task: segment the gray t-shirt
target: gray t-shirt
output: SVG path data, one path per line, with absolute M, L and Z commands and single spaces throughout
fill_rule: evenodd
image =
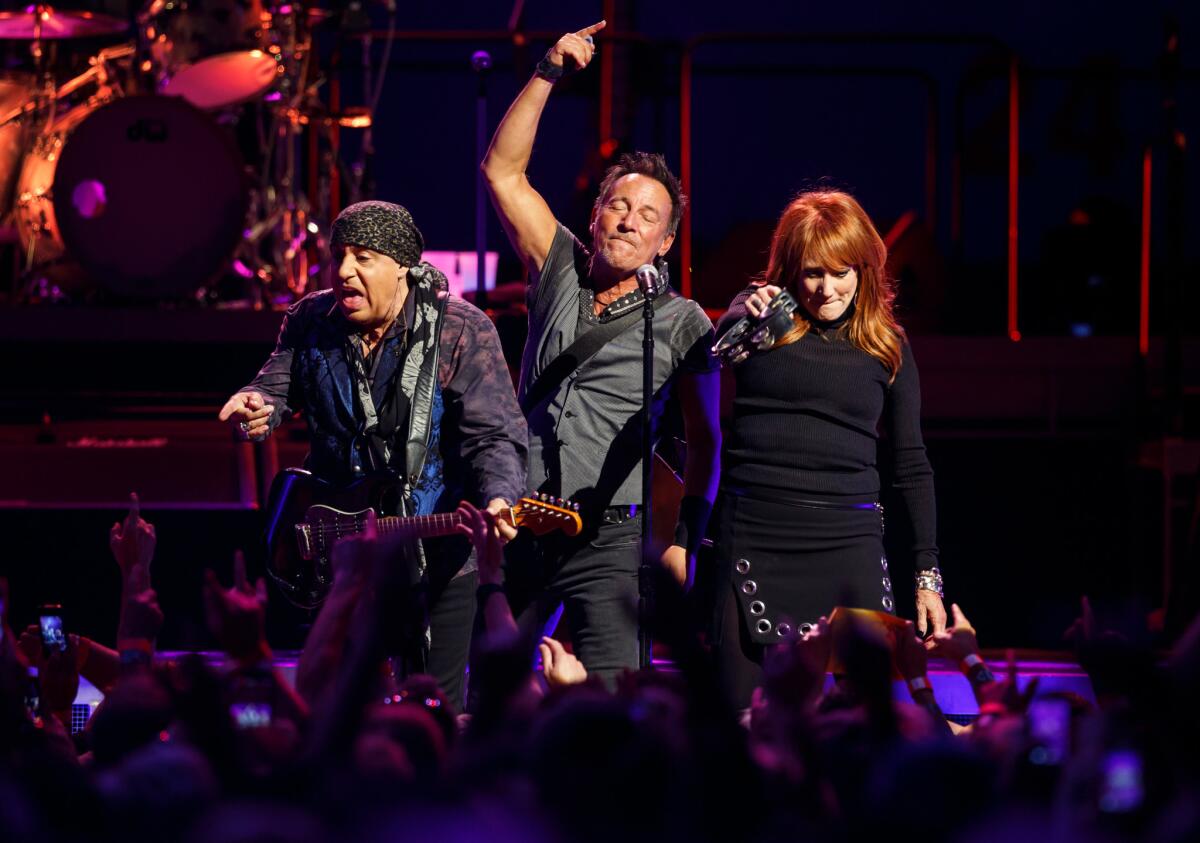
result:
M 527 411 L 530 431 L 529 483 L 536 489 L 572 499 L 590 509 L 641 502 L 642 323 L 640 319 L 610 341 L 561 382 L 556 391 Z M 529 334 L 522 361 L 519 395 L 522 400 L 543 370 L 582 333 L 601 323 L 594 313 L 594 294 L 587 282 L 589 255 L 584 246 L 560 223 L 541 273 L 532 279 L 528 290 Z M 718 367 L 710 352 L 714 336 L 712 323 L 699 305 L 679 295 L 657 305 L 654 320 L 655 355 L 654 400 L 655 437 L 667 403 L 671 401 L 677 371 L 710 372 Z

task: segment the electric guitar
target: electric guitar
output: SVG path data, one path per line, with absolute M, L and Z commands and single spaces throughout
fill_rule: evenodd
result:
M 344 488 L 336 488 L 303 469 L 289 468 L 276 475 L 269 497 L 266 534 L 267 570 L 289 601 L 303 609 L 319 608 L 332 584 L 331 553 L 337 540 L 364 531 L 369 512 L 395 511 L 401 492 L 395 477 L 386 473 L 368 476 Z M 522 498 L 499 517 L 514 528 L 525 527 L 539 535 L 559 530 L 572 537 L 583 529 L 577 505 L 561 499 L 540 496 Z M 462 520 L 455 512 L 416 516 L 382 516 L 375 519 L 379 534 L 421 539 L 453 535 Z

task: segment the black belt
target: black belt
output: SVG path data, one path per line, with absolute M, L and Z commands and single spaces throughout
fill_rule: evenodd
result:
M 845 511 L 874 510 L 882 513 L 883 509 L 882 505 L 877 502 L 844 503 L 833 501 L 825 501 L 802 498 L 773 490 L 761 493 L 743 488 L 730 486 L 722 486 L 721 491 L 737 497 L 744 497 L 792 506 Z
M 603 510 L 600 514 L 599 522 L 603 525 L 614 525 L 623 523 L 637 517 L 640 512 L 641 506 L 634 504 L 619 506 L 611 506 Z

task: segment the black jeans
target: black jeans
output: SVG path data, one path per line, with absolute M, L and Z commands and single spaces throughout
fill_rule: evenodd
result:
M 641 515 L 620 524 L 603 524 L 571 539 L 557 534 L 534 540 L 522 538 L 509 543 L 506 554 L 506 593 L 522 634 L 536 643 L 542 634 L 549 634 L 561 605 L 574 652 L 591 675 L 600 678 L 611 688 L 626 669 L 638 669 L 638 570 L 641 558 Z

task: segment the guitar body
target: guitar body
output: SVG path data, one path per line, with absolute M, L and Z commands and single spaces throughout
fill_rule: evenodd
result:
M 378 533 L 423 538 L 453 535 L 463 520 L 454 512 L 404 517 L 395 516 L 403 493 L 397 477 L 386 473 L 370 475 L 344 488 L 336 488 L 305 470 L 290 468 L 276 475 L 269 496 L 265 537 L 268 572 L 290 602 L 306 610 L 318 608 L 332 586 L 331 554 L 337 540 L 362 532 L 371 511 L 376 512 Z M 583 529 L 577 504 L 543 496 L 522 498 L 499 516 L 514 528 L 525 527 L 539 535 L 556 530 L 575 536 Z
M 331 552 L 336 538 L 361 531 L 368 511 L 373 510 L 379 515 L 395 511 L 401 494 L 396 477 L 385 473 L 370 475 L 347 487 L 337 488 L 303 469 L 289 468 L 279 473 L 273 481 L 268 501 L 266 530 L 267 570 L 289 600 L 302 608 L 311 609 L 320 606 L 332 583 Z

